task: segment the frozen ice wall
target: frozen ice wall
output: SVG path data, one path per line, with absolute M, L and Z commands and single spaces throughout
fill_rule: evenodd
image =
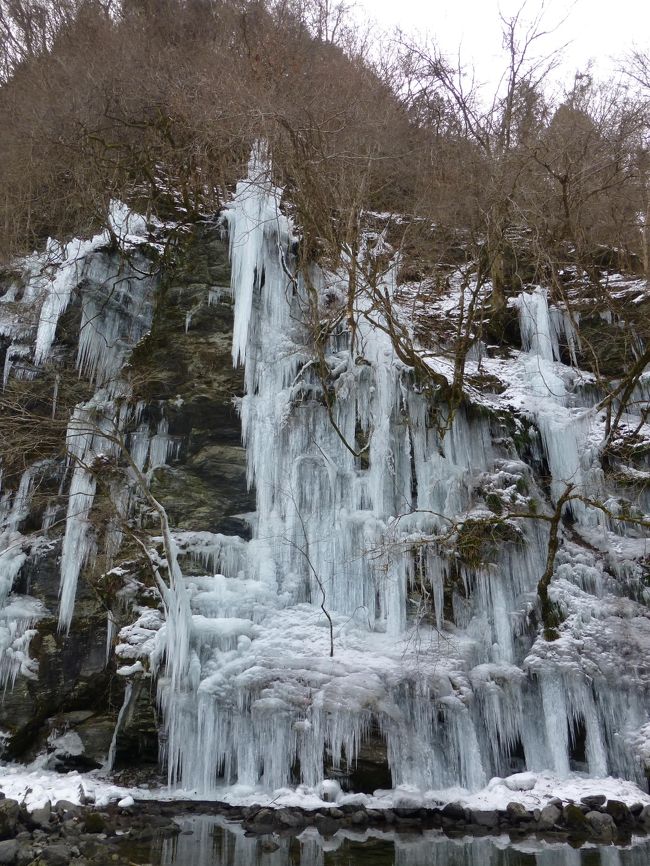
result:
M 88 240 L 73 239 L 65 247 L 50 239 L 43 253 L 35 253 L 16 264 L 20 277 L 0 300 L 0 333 L 11 342 L 6 353 L 3 387 L 7 387 L 11 378 L 36 378 L 49 363 L 57 371 L 62 352 L 54 341 L 60 319 L 74 298 L 81 308 L 76 364 L 80 375 L 96 386 L 93 396 L 74 410 L 66 433 L 67 463 L 61 494 L 68 493 L 61 556 L 59 629 L 67 633 L 72 621 L 77 584 L 82 567 L 96 554 L 97 541 L 90 519 L 96 491 L 95 461 L 118 455 L 127 429 L 137 424 L 141 407 L 133 406 L 121 370 L 133 346 L 148 332 L 153 312 L 153 294 L 156 281 L 149 258 L 141 254 L 140 245 L 148 241 L 145 221 L 120 202 L 111 202 L 107 229 Z M 52 461 L 43 461 L 27 468 L 15 490 L 12 482 L 3 490 L 0 559 L 0 677 L 14 678 L 17 671 L 33 676 L 34 666 L 27 654 L 33 624 L 44 613 L 32 599 L 21 600 L 11 592 L 14 581 L 29 556 L 36 553 L 40 542 L 47 543 L 51 527 L 61 516 L 55 507 L 46 509 L 41 534 L 21 535 L 20 528 L 30 512 L 32 491 L 40 486 L 42 475 L 52 471 Z M 141 424 L 140 437 L 133 444 L 137 465 L 159 466 L 172 446 L 162 420 L 156 433 Z M 108 555 L 119 547 L 120 530 L 117 524 L 105 534 Z M 127 511 L 128 491 L 115 491 L 115 503 Z M 53 377 L 52 412 L 56 411 L 59 376 Z M 111 243 L 114 237 L 119 241 L 117 251 Z
M 250 480 L 258 497 L 251 541 L 206 534 L 183 538 L 184 551 L 211 567 L 211 574 L 185 580 L 192 612 L 189 673 L 180 690 L 161 676 L 158 689 L 165 719 L 164 749 L 171 783 L 210 795 L 223 783 L 274 788 L 291 783 L 320 784 L 325 760 L 332 769 L 353 761 L 370 728 L 381 731 L 394 783 L 432 789 L 455 785 L 478 788 L 494 776 L 520 769 L 617 773 L 637 779 L 641 770 L 626 739 L 642 722 L 646 698 L 644 675 L 617 682 L 613 671 L 587 672 L 577 647 L 591 626 L 597 633 L 600 599 L 589 594 L 589 614 L 581 602 L 597 582 L 604 595 L 612 588 L 594 556 L 566 552 L 561 588 L 570 626 L 557 647 L 535 640 L 536 586 L 546 562 L 547 524 L 534 518 L 507 525 L 482 565 L 470 565 L 450 549 L 454 541 L 493 523 L 479 492 L 487 482 L 516 502 L 520 479 L 543 499 L 497 413 L 461 408 L 444 439 L 437 429 L 430 401 L 415 386 L 411 371 L 399 362 L 382 327 L 370 325 L 362 289 L 358 296 L 359 330 L 353 352 L 343 326 L 330 336 L 320 374 L 310 341 L 308 294 L 330 299 L 345 291 L 346 273 L 295 274 L 292 250 L 299 239 L 283 210 L 262 151 L 258 149 L 227 213 L 235 310 L 234 362 L 245 363 L 246 392 L 240 407 Z M 538 428 L 552 474 L 552 495 L 556 498 L 569 480 L 588 484 L 587 421 L 569 410 L 558 341 L 576 344 L 571 322 L 550 312 L 542 291 L 522 296 L 520 303 L 525 350 L 513 364 L 520 386 L 519 403 Z M 635 606 L 612 614 L 610 626 L 643 613 Z M 169 658 L 176 651 L 162 628 L 157 639 Z M 648 634 L 644 623 L 632 645 L 640 650 Z M 384 275 L 384 292 L 394 292 L 392 271 Z

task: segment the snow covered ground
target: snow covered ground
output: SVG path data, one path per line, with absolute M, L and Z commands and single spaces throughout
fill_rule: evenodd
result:
M 473 793 L 461 788 L 422 792 L 414 787 L 402 786 L 392 790 L 376 790 L 373 795 L 343 793 L 336 782 L 327 780 L 314 788 L 302 785 L 295 788 L 282 788 L 270 793 L 249 786 L 235 785 L 218 791 L 215 800 L 235 805 L 260 805 L 277 807 L 297 807 L 313 810 L 351 804 L 375 809 L 437 807 L 449 802 L 456 802 L 476 810 L 505 809 L 509 803 L 516 802 L 530 810 L 543 808 L 553 798 L 576 802 L 585 796 L 604 795 L 609 800 L 618 800 L 630 806 L 639 803 L 650 806 L 650 796 L 632 782 L 614 778 L 591 778 L 576 773 L 565 779 L 560 779 L 549 773 L 519 773 L 506 778 L 494 778 L 480 791 Z M 115 803 L 126 808 L 135 800 L 205 800 L 197 791 L 156 787 L 128 787 L 117 785 L 99 771 L 87 773 L 74 772 L 60 773 L 42 769 L 35 764 L 29 765 L 0 764 L 0 790 L 7 797 L 23 802 L 29 810 L 40 808 L 48 801 L 66 800 L 77 804 L 93 802 L 99 807 Z

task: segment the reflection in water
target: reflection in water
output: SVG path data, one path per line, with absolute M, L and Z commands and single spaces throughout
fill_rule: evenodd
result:
M 507 836 L 496 837 L 451 839 L 434 831 L 428 831 L 423 834 L 397 835 L 374 830 L 361 832 L 344 829 L 330 838 L 324 838 L 311 827 L 298 837 L 246 836 L 243 827 L 216 816 L 193 816 L 177 819 L 184 832 L 176 838 L 164 840 L 160 854 L 160 866 L 647 866 L 650 861 L 650 839 L 638 839 L 628 848 L 586 846 L 575 850 L 571 846 L 530 839 L 512 844 Z

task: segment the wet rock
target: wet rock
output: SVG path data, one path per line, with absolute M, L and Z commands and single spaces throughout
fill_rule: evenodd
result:
M 605 804 L 607 798 L 603 795 L 589 795 L 581 798 L 581 803 L 587 806 L 589 806 L 592 810 Z
M 335 820 L 339 820 L 343 818 L 345 813 L 341 809 L 335 808 L 329 809 L 329 816 Z
M 269 840 L 263 840 L 260 844 L 260 848 L 263 852 L 268 853 L 273 853 L 279 849 L 279 844 L 273 840 L 267 839 Z
M 363 810 L 358 810 L 351 815 L 351 820 L 352 824 L 357 825 L 362 825 L 367 823 L 368 818 L 368 814 Z
M 621 801 L 613 800 L 609 799 L 605 807 L 605 812 L 610 815 L 618 826 L 622 826 L 629 825 L 633 823 L 632 815 L 627 805 Z
M 470 812 L 472 823 L 476 824 L 483 827 L 492 828 L 497 827 L 499 823 L 499 816 L 497 810 L 471 810 Z
M 419 807 L 398 807 L 393 810 L 397 818 L 404 819 L 416 819 L 420 817 L 420 813 L 421 811 Z
M 460 803 L 447 803 L 442 810 L 442 815 L 447 818 L 453 821 L 464 821 L 466 818 L 466 810 Z
M 11 839 L 0 842 L 0 863 L 3 866 L 12 866 L 16 861 L 19 849 L 19 842 L 15 839 Z
M 637 820 L 645 829 L 650 831 L 650 806 L 646 805 L 642 809 L 637 818 Z
M 549 803 L 541 810 L 538 822 L 541 829 L 550 829 L 559 821 L 562 815 L 560 808 L 556 805 Z
M 299 813 L 283 809 L 278 811 L 277 816 L 277 821 L 284 826 L 293 828 L 303 826 L 305 822 L 303 816 Z
M 642 803 L 635 803 L 629 807 L 631 813 L 633 817 L 638 818 L 641 813 L 642 813 L 644 806 Z
M 47 801 L 43 807 L 33 810 L 31 814 L 31 819 L 34 824 L 40 827 L 47 827 L 50 823 L 52 810 L 50 801 Z
M 75 803 L 71 803 L 70 800 L 57 800 L 54 809 L 59 815 L 63 815 L 68 818 L 75 815 L 81 815 L 83 811 L 82 808 Z
M 106 827 L 106 823 L 103 816 L 97 812 L 91 812 L 86 815 L 83 826 L 84 832 L 94 834 L 103 833 Z
M 68 836 L 77 836 L 81 834 L 81 826 L 77 818 L 70 818 L 63 821 L 60 826 L 62 832 L 63 832 Z
M 266 808 L 263 808 L 258 811 L 247 819 L 256 824 L 272 824 L 275 820 L 275 810 Z
M 62 843 L 45 846 L 39 858 L 51 866 L 69 866 L 71 858 L 71 846 Z
M 585 817 L 595 836 L 602 840 L 611 841 L 616 833 L 616 825 L 611 815 L 602 812 L 590 811 Z
M 575 831 L 580 831 L 585 832 L 588 828 L 585 814 L 580 807 L 575 804 L 569 804 L 563 808 L 562 816 L 565 826 L 569 829 Z
M 526 822 L 533 820 L 533 815 L 531 815 L 523 804 L 516 802 L 512 802 L 507 805 L 506 809 L 507 817 L 512 821 L 517 823 Z
M 32 846 L 28 844 L 24 843 L 19 846 L 17 856 L 15 862 L 15 866 L 27 866 L 34 861 L 36 855 Z
M 16 833 L 17 823 L 20 810 L 19 804 L 14 800 L 6 798 L 0 801 L 0 839 L 5 839 L 13 837 Z

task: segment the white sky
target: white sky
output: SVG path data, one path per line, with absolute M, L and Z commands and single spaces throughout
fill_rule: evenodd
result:
M 650 51 L 650 0 L 534 0 L 527 0 L 524 16 L 529 22 L 544 7 L 544 29 L 551 29 L 566 18 L 558 29 L 539 43 L 540 51 L 546 53 L 570 41 L 563 53 L 562 81 L 569 84 L 577 67 L 584 69 L 590 60 L 594 60 L 596 76 L 606 78 L 615 73 L 616 61 L 633 48 Z M 494 82 L 499 78 L 501 42 L 499 11 L 509 18 L 522 4 L 522 0 L 355 0 L 359 12 L 375 19 L 383 29 L 398 25 L 405 31 L 422 33 L 427 32 L 434 37 L 444 52 L 456 57 L 460 45 L 464 63 L 475 66 L 478 80 Z

